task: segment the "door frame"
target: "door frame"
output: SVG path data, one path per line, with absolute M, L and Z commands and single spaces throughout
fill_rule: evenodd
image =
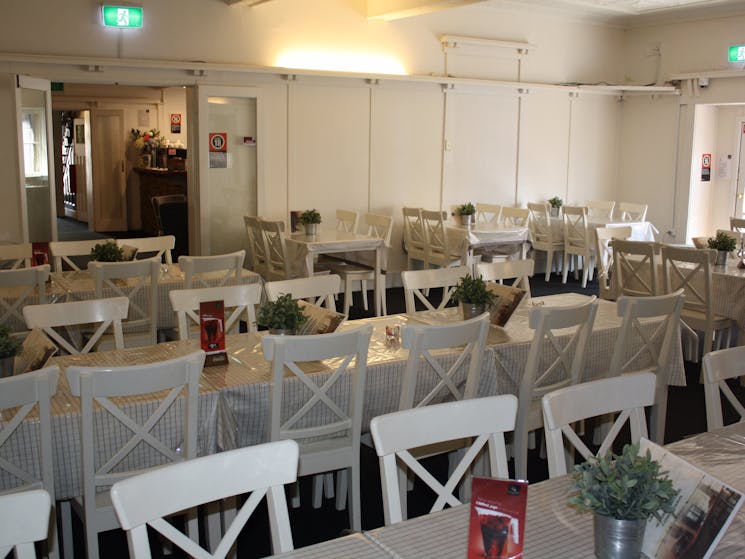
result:
M 124 110 L 107 108 L 105 109 L 99 109 L 91 108 L 89 111 L 89 129 L 86 133 L 86 140 L 90 139 L 89 145 L 93 145 L 97 140 L 94 133 L 97 117 L 106 116 L 118 116 L 121 124 L 121 144 L 117 147 L 113 147 L 119 155 L 119 181 L 117 194 L 123 194 L 123 198 L 120 202 L 123 214 L 124 225 L 124 229 L 106 228 L 105 231 L 128 231 L 128 209 L 127 190 L 124 155 L 126 147 L 124 140 Z M 102 226 L 103 216 L 100 210 L 99 205 L 101 199 L 102 189 L 94 186 L 92 189 L 92 204 L 94 219 L 94 230 L 98 231 L 98 227 Z M 95 184 L 96 178 L 96 168 L 97 158 L 91 153 L 92 182 Z M 98 161 L 100 161 L 100 155 L 103 150 L 98 150 Z M 104 145 L 104 142 L 99 141 L 98 145 Z
M 19 174 L 19 179 L 22 233 L 24 242 L 29 242 L 28 203 L 27 205 L 25 162 L 24 157 L 22 125 L 22 103 L 21 88 L 43 91 L 45 104 L 45 116 L 49 194 L 51 241 L 57 241 L 56 204 L 56 181 L 54 167 L 54 153 L 51 112 L 51 80 L 18 74 L 16 74 L 16 86 L 13 91 L 16 115 L 16 122 L 18 157 L 17 161 Z
M 208 97 L 217 97 L 256 98 L 256 112 L 257 210 L 260 215 L 264 205 L 263 195 L 264 175 L 263 160 L 264 120 L 262 106 L 261 90 L 257 87 L 206 85 L 200 85 L 192 87 L 187 95 L 187 113 L 191 115 L 190 125 L 188 130 L 189 160 L 189 169 L 187 175 L 188 186 L 190 246 L 192 254 L 205 255 L 210 254 L 210 232 L 208 226 L 202 227 L 209 222 L 209 158 Z

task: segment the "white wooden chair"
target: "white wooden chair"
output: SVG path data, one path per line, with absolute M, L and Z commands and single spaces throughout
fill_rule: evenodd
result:
M 164 236 L 121 239 L 117 239 L 116 244 L 120 247 L 129 246 L 138 249 L 138 256 L 143 253 L 156 253 L 151 256 L 156 257 L 164 261 L 167 266 L 173 264 L 171 251 L 175 248 L 175 236 L 171 235 L 162 235 Z
M 737 233 L 738 241 L 739 246 L 737 250 L 737 256 L 740 258 L 745 258 L 745 218 L 730 217 L 730 227 L 731 231 Z
M 363 399 L 366 376 L 367 353 L 372 332 L 372 324 L 350 330 L 322 335 L 294 336 L 263 336 L 262 345 L 265 358 L 271 362 L 272 377 L 268 439 L 272 441 L 284 439 L 296 439 L 301 446 L 298 476 L 312 475 L 345 469 L 337 477 L 336 500 L 337 509 L 341 509 L 347 496 L 351 527 L 358 532 L 361 528 L 360 480 L 360 443 Z M 335 364 L 339 366 L 327 374 L 308 374 L 299 366 L 299 362 L 318 361 L 339 357 Z M 299 386 L 303 386 L 308 390 L 291 398 L 282 389 L 287 373 L 296 378 Z M 316 484 L 320 485 L 324 478 L 316 475 Z
M 723 426 L 722 402 L 720 396 L 720 390 L 729 403 L 740 416 L 739 421 L 745 420 L 745 407 L 739 400 L 727 383 L 727 379 L 732 379 L 745 376 L 745 346 L 734 347 L 710 352 L 703 357 L 703 369 L 707 424 L 707 430 L 710 431 Z
M 248 245 L 249 267 L 255 272 L 263 276 L 267 273 L 266 253 L 260 223 L 262 218 L 254 216 L 244 216 L 244 221 L 246 229 L 248 241 Z
M 660 251 L 660 244 L 653 242 L 625 240 L 618 239 L 612 242 L 614 272 L 615 272 L 616 295 L 645 296 L 659 295 L 663 290 L 658 276 L 659 272 L 655 257 Z
M 423 481 L 438 496 L 430 512 L 441 510 L 446 506 L 456 506 L 462 503 L 453 495 L 461 482 L 468 483 L 467 472 L 484 448 L 488 452 L 491 477 L 509 478 L 504 433 L 514 429 L 517 400 L 512 394 L 445 403 L 395 412 L 373 418 L 370 425 L 372 436 L 380 462 L 385 524 L 389 525 L 404 521 L 398 466 L 399 461 Z M 412 449 L 472 437 L 473 441 L 445 483 L 438 482 L 409 451 Z
M 596 258 L 599 294 L 600 299 L 615 300 L 617 296 L 616 291 L 616 283 L 611 281 L 611 271 L 614 270 L 613 265 L 613 251 L 611 241 L 615 239 L 626 240 L 632 235 L 632 229 L 628 226 L 611 228 L 599 227 L 596 230 Z
M 336 311 L 335 295 L 339 293 L 341 285 L 341 281 L 339 276 L 334 274 L 328 275 L 321 275 L 308 278 L 300 278 L 288 280 L 266 282 L 264 286 L 269 301 L 275 301 L 279 296 L 287 293 L 291 294 L 293 299 L 307 299 L 313 304 L 319 306 L 324 306 L 332 311 Z
M 487 282 L 499 281 L 500 283 L 508 279 L 514 279 L 511 285 L 525 290 L 528 299 L 531 295 L 529 279 L 534 273 L 534 259 L 524 259 L 522 260 L 510 260 L 501 262 L 481 263 L 477 264 L 477 275 Z
M 267 268 L 265 280 L 270 281 L 291 279 L 297 275 L 293 268 L 288 255 L 284 231 L 285 226 L 283 221 L 276 221 L 262 220 L 260 223 L 261 229 Z
M 585 460 L 595 456 L 604 456 L 612 449 L 612 445 L 625 423 L 629 421 L 632 443 L 638 443 L 641 437 L 647 437 L 646 417 L 644 408 L 654 403 L 656 375 L 650 372 L 637 372 L 637 373 L 583 383 L 553 391 L 543 396 L 542 401 L 543 417 L 550 479 L 567 474 L 567 457 L 573 463 L 573 448 L 576 448 Z M 591 452 L 573 429 L 572 424 L 586 419 L 621 412 L 595 455 Z M 565 452 L 564 436 L 572 451 L 569 455 Z
M 4 420 L 0 428 L 0 470 L 9 488 L 3 494 L 16 494 L 20 491 L 41 489 L 47 492 L 53 503 L 55 495 L 51 413 L 50 399 L 57 391 L 59 370 L 57 366 L 51 366 L 39 370 L 11 377 L 0 379 L 0 407 Z M 48 538 L 47 548 L 49 557 L 54 559 L 59 557 L 55 514 L 53 507 L 51 516 L 49 503 L 43 517 L 45 523 L 51 522 L 51 530 L 46 529 L 34 541 Z M 5 532 L 15 522 L 4 518 L 6 514 L 16 515 L 14 509 L 6 510 L 4 501 L 0 506 L 0 548 L 10 545 L 15 536 Z M 26 445 L 34 445 L 34 453 L 38 458 L 38 462 L 16 462 L 9 459 L 13 455 L 12 446 L 22 441 Z M 0 556 L 4 557 L 8 550 L 0 550 Z
M 458 244 L 450 242 L 446 226 L 447 214 L 445 211 L 438 211 L 422 210 L 421 214 L 424 227 L 426 241 L 425 250 L 425 255 L 427 267 L 436 266 L 444 268 L 454 266 L 461 266 L 466 264 L 466 260 L 467 246 L 455 246 Z
M 20 332 L 24 330 L 25 320 L 22 314 L 22 310 L 26 305 L 34 303 L 43 304 L 47 302 L 46 283 L 50 274 L 50 265 L 44 265 L 35 267 L 9 270 L 0 270 L 0 287 L 9 293 L 13 293 L 12 297 L 0 297 L 0 324 L 4 324 L 13 332 Z
M 128 469 L 127 457 L 137 447 L 152 453 L 154 466 L 196 458 L 198 422 L 198 397 L 199 381 L 204 361 L 204 352 L 199 351 L 182 357 L 150 364 L 105 368 L 69 366 L 66 373 L 71 393 L 81 399 L 80 442 L 82 465 L 82 496 L 73 500 L 73 508 L 83 521 L 88 559 L 98 559 L 98 533 L 120 527 L 112 506 L 109 491 L 99 490 L 143 471 Z M 155 399 L 154 393 L 166 391 L 166 395 L 159 394 L 158 405 L 146 410 L 143 406 L 128 406 L 111 397 L 141 396 L 146 395 Z M 111 421 L 117 421 L 121 424 L 120 437 L 115 441 L 108 440 L 100 431 L 102 427 L 101 414 Z M 182 429 L 168 429 L 169 418 L 180 414 L 181 418 L 175 422 Z M 195 521 L 190 521 L 190 531 L 196 529 Z M 156 502 L 151 492 L 147 497 Z
M 652 440 L 660 444 L 664 444 L 668 386 L 666 381 L 669 367 L 672 362 L 676 339 L 680 337 L 680 315 L 683 304 L 683 291 L 679 290 L 673 293 L 659 296 L 639 297 L 620 296 L 617 303 L 617 312 L 623 321 L 616 340 L 607 375 L 611 377 L 643 369 L 647 369 L 656 375 L 655 403 L 650 418 Z M 659 321 L 654 327 L 650 327 L 648 322 L 654 319 Z
M 246 250 L 240 250 L 235 252 L 226 254 L 209 256 L 180 256 L 178 262 L 179 266 L 184 274 L 185 280 L 185 288 L 210 287 L 217 287 L 226 285 L 231 281 L 239 282 L 241 279 Z M 216 281 L 218 285 L 209 284 Z
M 93 240 L 67 241 L 53 241 L 49 243 L 50 254 L 54 262 L 54 268 L 57 273 L 63 271 L 63 265 L 67 265 L 72 270 L 78 271 L 81 269 L 72 259 L 72 257 L 85 257 L 89 262 L 91 251 L 97 244 L 103 244 L 109 242 L 114 242 L 114 239 L 95 239 Z
M 111 489 L 111 499 L 122 529 L 127 530 L 131 559 L 151 559 L 150 546 L 148 539 L 148 527 L 183 550 L 189 557 L 208 558 L 223 558 L 229 555 L 239 534 L 260 502 L 266 497 L 269 519 L 273 553 L 277 554 L 294 549 L 293 545 L 284 486 L 297 480 L 298 444 L 290 440 L 267 443 L 214 454 L 163 467 L 117 482 Z M 250 494 L 218 545 L 210 553 L 162 517 L 203 504 L 246 493 Z M 203 479 L 206 483 L 194 483 Z
M 529 213 L 527 208 L 519 208 L 503 206 L 501 213 L 501 225 L 508 227 L 528 227 Z
M 604 221 L 608 221 L 613 219 L 613 214 L 615 207 L 615 201 L 593 200 L 589 200 L 584 203 L 587 210 L 587 217 L 591 219 L 591 220 L 595 218 Z
M 0 556 L 4 557 L 13 551 L 13 556 L 17 559 L 36 559 L 35 542 L 46 539 L 49 527 L 52 508 L 50 493 L 42 489 L 38 489 L 0 496 Z
M 490 204 L 486 203 L 475 203 L 476 215 L 475 219 L 477 225 L 488 226 L 496 226 L 500 223 L 502 207 L 501 205 Z
M 238 333 L 241 317 L 246 321 L 248 332 L 256 332 L 255 306 L 261 302 L 262 290 L 260 283 L 253 284 L 194 289 L 174 290 L 169 291 L 169 298 L 173 309 L 177 314 L 179 333 L 179 339 L 184 340 L 199 336 L 200 320 L 200 303 L 214 301 L 223 301 L 226 314 L 224 328 L 226 333 Z M 190 334 L 191 325 L 196 325 L 196 329 Z
M 31 243 L 22 243 L 18 244 L 0 244 L 0 262 L 10 262 L 10 269 L 14 269 L 26 267 L 27 268 L 31 266 L 32 252 L 32 247 Z
M 597 310 L 597 304 L 593 296 L 580 305 L 557 307 L 543 307 L 531 309 L 528 325 L 535 331 L 519 387 L 519 405 L 514 438 L 515 472 L 517 479 L 527 479 L 527 450 L 529 433 L 543 427 L 540 400 L 543 395 L 554 390 L 578 383 L 583 372 L 586 350 Z M 566 328 L 573 328 L 572 333 L 556 332 Z
M 39 328 L 58 347 L 63 349 L 71 355 L 87 353 L 95 349 L 96 345 L 108 329 L 112 329 L 115 349 L 122 349 L 124 345 L 122 327 L 122 321 L 128 317 L 129 301 L 126 297 L 116 297 L 112 298 L 37 305 L 28 305 L 22 310 L 29 329 Z M 85 343 L 80 349 L 54 329 L 59 327 L 96 324 L 97 328 L 90 336 L 86 335 Z
M 403 285 L 406 305 L 406 313 L 411 314 L 416 313 L 416 299 L 423 303 L 427 310 L 441 310 L 447 305 L 459 280 L 471 272 L 467 266 L 451 268 L 445 268 L 430 270 L 410 270 L 401 272 L 401 276 Z M 442 288 L 442 297 L 440 303 L 436 308 L 427 298 L 424 292 L 431 288 Z
M 100 299 L 108 297 L 125 297 L 129 299 L 129 312 L 127 320 L 121 323 L 127 348 L 157 344 L 158 298 L 158 282 L 161 261 L 157 258 L 124 262 L 90 262 L 88 268 L 95 282 L 95 296 Z M 105 340 L 101 340 L 102 350 L 107 345 Z
M 648 204 L 640 204 L 624 202 L 619 202 L 618 207 L 618 211 L 620 215 L 620 220 L 626 222 L 642 222 L 646 220 L 646 216 L 648 209 Z
M 732 319 L 716 314 L 713 309 L 712 270 L 716 257 L 716 251 L 711 249 L 700 249 L 663 245 L 661 249 L 663 269 L 663 283 L 665 291 L 669 293 L 683 288 L 685 301 L 681 315 L 682 321 L 695 331 L 703 333 L 703 356 L 714 349 L 721 349 L 729 346 L 729 340 L 734 324 Z
M 359 213 L 356 211 L 340 209 L 336 209 L 337 230 L 345 232 L 351 232 L 353 233 L 357 231 L 359 219 Z
M 592 233 L 588 225 L 588 219 L 587 208 L 576 206 L 564 206 L 563 215 L 564 247 L 563 273 L 562 282 L 566 284 L 570 261 L 574 261 L 575 256 L 582 258 L 583 273 L 582 278 L 582 287 L 586 288 L 588 279 L 592 281 L 594 264 L 593 257 L 595 252 L 592 240 Z M 579 268 L 578 260 L 574 265 L 575 277 Z
M 416 208 L 404 207 L 402 211 L 404 224 L 403 241 L 407 259 L 407 269 L 412 270 L 414 260 L 422 262 L 422 268 L 428 268 L 426 257 L 426 237 L 424 227 L 422 220 L 422 208 Z
M 549 205 L 546 201 L 546 203 L 528 203 L 530 239 L 534 250 L 545 251 L 547 256 L 546 260 L 545 281 L 549 281 L 552 270 L 553 258 L 555 252 L 561 253 L 564 249 L 564 240 L 554 233 L 555 231 L 551 224 Z M 557 258 L 557 266 L 561 264 L 561 260 Z

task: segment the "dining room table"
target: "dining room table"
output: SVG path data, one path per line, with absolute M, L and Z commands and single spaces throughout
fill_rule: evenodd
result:
M 467 226 L 460 224 L 448 224 L 448 243 L 453 254 L 466 254 L 466 265 L 473 270 L 477 262 L 476 256 L 480 253 L 487 253 L 500 250 L 508 251 L 513 247 L 520 247 L 516 252 L 520 252 L 521 258 L 526 258 L 529 248 L 529 230 L 527 226 L 510 226 L 502 224 L 493 224 L 477 223 L 471 226 Z
M 205 455 L 267 441 L 270 392 L 272 388 L 270 365 L 264 358 L 261 346 L 262 332 L 227 335 L 226 340 L 227 364 L 205 367 L 200 378 L 198 454 Z M 80 495 L 79 465 L 80 453 L 78 438 L 80 408 L 78 399 L 71 394 L 63 371 L 70 365 L 107 367 L 150 363 L 180 356 L 199 349 L 199 340 L 192 339 L 163 343 L 151 346 L 54 357 L 49 362 L 62 368 L 57 391 L 52 400 L 52 419 L 54 431 L 55 485 L 58 500 Z M 368 323 L 374 325 L 369 349 L 363 413 L 363 432 L 367 432 L 371 418 L 398 409 L 401 383 L 408 353 L 401 345 L 399 338 L 389 336 L 409 324 L 441 324 L 461 320 L 459 309 L 452 307 L 437 311 L 425 311 L 348 321 L 339 327 L 345 329 Z M 528 323 L 530 310 L 535 306 L 573 305 L 588 300 L 585 295 L 568 293 L 524 300 L 504 327 L 491 325 L 481 371 L 478 395 L 517 394 L 533 335 Z M 605 376 L 621 323 L 615 303 L 600 299 L 581 382 Z M 10 460 L 32 460 L 29 442 L 38 436 L 34 425 L 30 423 L 21 427 L 21 439 L 10 447 Z M 667 371 L 660 372 L 667 385 L 684 386 L 685 382 L 682 354 L 679 345 Z M 299 406 L 305 399 L 305 387 L 294 377 L 283 381 L 284 397 L 289 406 Z M 304 363 L 303 367 L 320 385 L 336 370 L 334 361 Z M 111 439 L 111 445 L 114 449 L 123 436 L 115 420 L 108 417 L 102 425 L 101 435 Z M 136 418 L 145 415 L 146 406 L 156 406 L 159 400 L 137 398 L 123 407 Z M 174 447 L 180 445 L 180 417 L 174 413 L 164 419 Z M 137 454 L 138 468 L 157 465 L 160 453 L 143 451 Z M 331 411 L 318 405 L 313 420 L 323 421 L 333 419 Z M 435 384 L 437 379 L 425 377 L 418 389 L 425 395 Z M 456 350 L 442 350 L 446 366 L 455 361 L 458 354 Z M 640 354 L 638 368 L 649 366 L 648 356 Z M 653 321 L 643 324 L 649 336 L 657 324 Z M 455 377 L 454 382 L 465 382 L 466 371 L 462 371 L 462 377 Z M 0 488 L 6 488 L 9 481 L 0 476 Z

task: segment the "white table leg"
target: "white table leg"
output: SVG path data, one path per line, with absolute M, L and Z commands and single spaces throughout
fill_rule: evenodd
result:
M 384 246 L 376 247 L 375 256 L 375 314 L 377 316 L 381 316 L 381 310 L 382 298 L 385 297 L 385 286 L 382 274 L 382 259 L 383 255 L 382 251 L 386 249 Z M 365 293 L 362 297 L 366 297 Z

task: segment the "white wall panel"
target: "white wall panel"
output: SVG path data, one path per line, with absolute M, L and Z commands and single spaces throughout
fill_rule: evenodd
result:
M 624 198 L 625 194 L 620 191 L 616 197 L 618 178 L 617 157 L 620 127 L 620 107 L 616 96 L 581 95 L 571 100 L 571 112 L 568 181 L 566 195 L 561 197 L 567 200 L 582 203 L 589 199 L 614 200 L 634 202 Z
M 533 90 L 522 98 L 521 109 L 519 150 L 518 159 L 518 182 L 517 205 L 524 207 L 527 202 L 545 200 L 565 191 L 567 182 L 567 168 L 569 109 L 569 98 L 567 93 L 537 90 Z

